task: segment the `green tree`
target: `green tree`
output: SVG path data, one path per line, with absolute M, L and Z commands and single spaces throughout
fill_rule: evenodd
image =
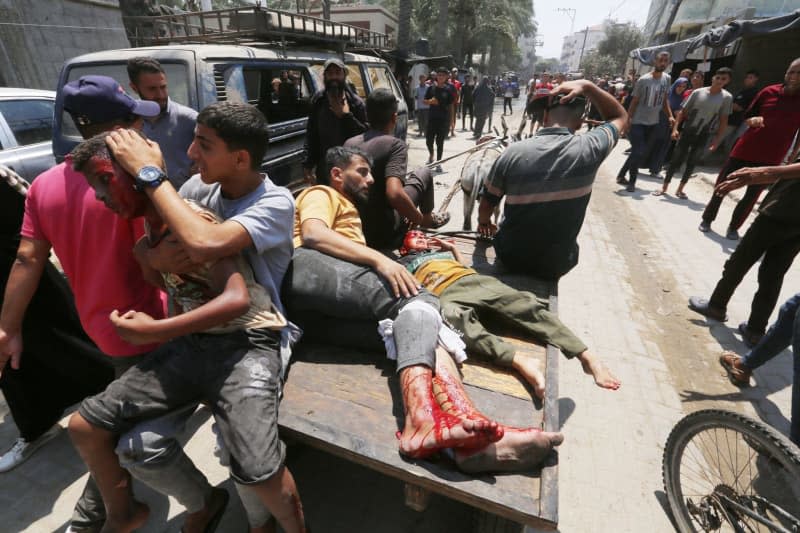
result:
M 535 67 L 535 71 L 539 73 L 547 71 L 548 72 L 553 73 L 557 71 L 561 62 L 559 58 L 552 57 L 549 58 L 537 60 Z
M 588 79 L 609 74 L 614 75 L 619 73 L 618 64 L 616 59 L 608 55 L 602 54 L 598 51 L 592 51 L 587 54 L 585 54 L 581 62 L 580 68 L 584 75 L 584 77 Z
M 479 3 L 472 0 L 413 0 L 412 40 L 423 37 L 431 40 L 433 44 L 444 43 L 442 52 L 435 52 L 440 48 L 434 48 L 434 53 L 450 54 L 458 64 L 467 66 L 467 58 L 477 55 L 492 58 L 487 68 L 494 73 L 510 68 L 515 68 L 522 59 L 522 53 L 515 44 L 520 35 L 532 36 L 536 32 L 532 21 L 533 9 L 531 0 L 485 0 Z M 447 4 L 447 14 L 446 21 L 442 15 L 443 2 Z
M 625 64 L 631 51 L 641 46 L 644 42 L 644 36 L 639 28 L 632 24 L 614 24 L 609 27 L 606 33 L 606 37 L 598 44 L 597 51 L 600 56 L 606 56 L 612 59 L 614 63 L 614 67 L 609 71 L 614 74 L 621 74 L 624 70 Z

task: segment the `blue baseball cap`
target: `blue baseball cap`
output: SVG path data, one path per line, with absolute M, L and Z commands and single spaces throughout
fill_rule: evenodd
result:
M 65 85 L 63 89 L 64 101 L 64 109 L 71 114 L 76 122 L 81 125 L 100 124 L 127 117 L 132 114 L 148 118 L 158 116 L 161 110 L 159 104 L 155 102 L 134 99 L 126 93 L 119 83 L 110 77 L 98 75 L 87 75 Z

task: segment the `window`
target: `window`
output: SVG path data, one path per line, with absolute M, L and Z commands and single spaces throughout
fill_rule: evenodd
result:
M 110 77 L 117 81 L 128 94 L 134 98 L 139 97 L 130 89 L 127 71 L 126 62 L 116 63 L 77 65 L 70 69 L 67 82 L 74 81 L 85 75 L 102 75 Z M 160 61 L 166 74 L 170 99 L 187 106 L 191 106 L 189 94 L 188 71 L 187 66 L 182 63 L 169 63 Z M 82 138 L 73 122 L 70 114 L 65 111 L 62 114 L 62 132 L 64 136 Z
M 375 89 L 380 88 L 388 89 L 394 93 L 395 97 L 402 100 L 403 97 L 399 89 L 393 81 L 392 76 L 388 69 L 384 67 L 378 67 L 370 66 L 368 69 L 368 73 L 370 77 L 372 87 Z
M 268 123 L 273 124 L 307 117 L 310 111 L 310 102 L 312 94 L 309 82 L 309 75 L 307 69 L 276 66 L 244 66 L 242 70 L 246 95 L 246 101 L 261 110 L 267 118 Z
M 85 75 L 102 75 L 110 77 L 116 80 L 128 94 L 135 98 L 139 97 L 130 89 L 126 65 L 126 62 L 117 63 L 97 64 L 77 65 L 71 68 L 68 77 L 68 82 L 74 81 Z M 187 106 L 191 106 L 189 92 L 187 66 L 182 63 L 171 63 L 160 61 L 166 73 L 169 95 L 172 100 Z
M 37 143 L 50 141 L 52 137 L 54 100 L 27 100 L 14 100 L 0 101 L 0 111 L 15 137 L 18 145 L 23 146 Z
M 346 79 L 347 82 L 358 96 L 362 98 L 366 98 L 366 92 L 361 74 L 360 66 L 357 64 L 348 64 L 347 67 L 348 71 Z M 323 73 L 323 64 L 318 64 L 310 66 L 319 86 L 324 88 Z

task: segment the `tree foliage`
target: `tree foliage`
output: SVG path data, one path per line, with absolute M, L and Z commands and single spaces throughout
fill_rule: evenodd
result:
M 607 75 L 618 75 L 620 70 L 617 67 L 617 60 L 609 55 L 602 54 L 598 51 L 592 51 L 584 55 L 580 65 L 581 70 L 586 79 Z
M 549 58 L 537 60 L 535 68 L 536 72 L 548 72 L 553 73 L 558 71 L 560 66 L 561 62 L 559 58 L 553 57 Z
M 639 47 L 644 43 L 644 36 L 640 29 L 631 24 L 617 24 L 609 27 L 606 33 L 606 37 L 598 43 L 597 52 L 599 56 L 604 56 L 611 59 L 614 63 L 613 68 L 608 71 L 614 74 L 620 74 L 624 71 L 624 67 L 630 52 Z
M 533 8 L 531 0 L 485 0 L 478 2 L 471 0 L 413 0 L 412 39 L 427 38 L 433 42 L 445 43 L 435 53 L 452 55 L 458 64 L 468 66 L 469 58 L 474 56 L 491 57 L 491 65 L 485 65 L 483 70 L 488 68 L 492 73 L 516 67 L 522 59 L 522 54 L 517 45 L 517 39 L 521 36 L 534 36 L 536 30 L 532 20 Z M 444 16 L 440 5 L 444 1 L 447 5 L 446 16 Z

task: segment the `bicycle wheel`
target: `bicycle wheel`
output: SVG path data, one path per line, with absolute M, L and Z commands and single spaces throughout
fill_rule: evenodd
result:
M 667 441 L 663 458 L 663 480 L 668 502 L 680 532 L 711 531 L 755 532 L 766 531 L 800 531 L 800 452 L 790 441 L 770 427 L 742 415 L 722 410 L 702 410 L 684 417 L 673 429 Z

